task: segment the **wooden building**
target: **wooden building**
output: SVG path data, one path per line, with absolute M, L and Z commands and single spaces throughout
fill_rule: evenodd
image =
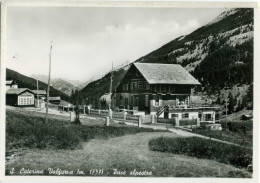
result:
M 46 90 L 31 90 L 35 93 L 35 97 L 36 99 L 38 95 L 39 99 L 44 100 L 46 99 L 47 95 L 47 94 Z
M 136 109 L 142 111 L 152 112 L 156 112 L 162 106 L 188 106 L 191 92 L 191 88 L 201 84 L 192 76 L 181 66 L 176 64 L 161 64 L 139 63 L 135 63 L 131 65 L 131 66 L 114 93 L 112 98 L 113 102 L 113 107 L 122 107 L 129 109 Z
M 59 105 L 61 101 L 61 99 L 58 95 L 58 97 L 49 97 L 49 103 Z
M 6 91 L 11 88 L 18 88 L 18 84 L 12 80 L 7 80 L 6 83 Z
M 166 118 L 170 118 L 178 116 L 180 118 L 187 118 L 189 119 L 203 117 L 199 115 L 199 111 L 208 111 L 212 116 L 206 115 L 212 120 L 215 111 L 209 108 L 206 110 L 202 110 L 202 108 L 190 109 L 190 97 L 192 88 L 201 85 L 193 76 L 180 65 L 176 64 L 165 64 L 143 63 L 133 63 L 118 86 L 112 96 L 112 109 L 121 108 L 138 111 L 143 111 L 146 113 L 155 114 L 159 117 Z
M 62 100 L 61 100 L 59 105 L 58 106 L 58 110 L 63 111 L 69 112 L 70 111 L 74 111 L 75 106 L 72 104 L 66 101 Z
M 35 95 L 33 91 L 32 91 L 27 88 L 11 88 L 6 91 L 6 105 L 17 106 L 23 107 L 24 106 L 34 106 L 35 101 L 34 100 L 34 95 Z

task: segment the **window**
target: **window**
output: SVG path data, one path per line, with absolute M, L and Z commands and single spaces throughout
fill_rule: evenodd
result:
M 189 113 L 183 113 L 182 116 L 182 118 L 189 118 Z
M 172 116 L 170 117 L 174 118 L 178 118 L 178 114 L 175 113 L 170 115 Z
M 166 90 L 166 85 L 161 85 L 161 90 L 165 92 Z
M 123 86 L 123 90 L 127 91 L 128 89 L 128 84 L 124 84 Z
M 132 82 L 130 88 L 131 86 L 131 90 L 138 88 L 137 87 L 137 82 Z
M 125 105 L 128 105 L 128 98 L 125 98 Z
M 212 119 L 212 115 L 210 114 L 205 114 L 206 121 L 211 121 Z
M 146 83 L 146 89 L 150 89 L 150 87 L 149 83 Z
M 143 83 L 141 82 L 139 82 L 138 88 L 141 89 L 143 89 Z
M 149 96 L 147 95 L 145 95 L 145 106 L 147 106 L 148 108 L 149 102 Z
M 170 91 L 173 92 L 175 91 L 175 86 L 174 85 L 170 85 Z
M 137 87 L 137 82 L 134 82 L 134 89 L 138 88 Z
M 155 106 L 159 106 L 159 102 L 160 96 L 156 95 L 158 96 L 155 96 Z

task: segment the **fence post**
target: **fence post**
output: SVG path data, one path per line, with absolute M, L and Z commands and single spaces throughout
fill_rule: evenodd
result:
M 156 125 L 157 123 L 158 116 L 154 114 L 154 121 Z
M 142 126 L 141 123 L 142 122 L 141 115 L 138 120 L 138 127 L 141 127 Z
M 98 110 L 98 115 L 101 116 L 101 110 Z
M 151 118 L 152 120 L 151 119 L 152 123 L 153 124 L 157 123 L 156 115 L 155 114 L 151 114 Z
M 70 112 L 70 120 L 72 123 L 75 119 L 75 117 L 74 112 Z
M 124 120 L 123 118 L 125 124 L 126 120 L 127 112 L 124 112 Z
M 176 124 L 175 122 L 176 126 L 180 126 L 179 123 L 179 118 L 175 118 L 175 119 Z
M 86 112 L 85 109 L 85 105 L 83 105 L 83 114 L 87 113 Z
M 109 117 L 106 117 L 106 126 L 109 126 Z
M 201 119 L 197 118 L 197 127 L 200 127 L 200 120 Z
M 109 118 L 112 119 L 113 117 L 113 112 L 110 108 L 109 110 Z
M 151 116 L 151 123 L 154 124 L 155 123 L 154 116 L 153 114 L 149 115 Z

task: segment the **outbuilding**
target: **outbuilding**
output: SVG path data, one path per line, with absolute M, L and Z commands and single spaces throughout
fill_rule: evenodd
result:
M 27 88 L 11 88 L 6 91 L 6 105 L 17 106 L 21 107 L 30 106 L 34 106 L 35 101 L 34 100 L 34 92 Z

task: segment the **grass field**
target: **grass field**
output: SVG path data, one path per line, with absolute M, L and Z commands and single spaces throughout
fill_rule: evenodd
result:
M 202 135 L 213 138 L 221 140 L 226 141 L 233 143 L 250 148 L 253 148 L 253 121 L 251 120 L 247 121 L 243 121 L 229 122 L 227 123 L 227 127 L 226 129 L 226 124 L 224 121 L 221 123 L 223 130 L 219 131 L 209 130 L 211 129 L 201 128 L 193 129 L 193 133 L 201 134 Z
M 238 133 L 230 131 L 223 130 L 221 131 L 215 131 L 207 129 L 194 129 L 193 132 L 196 133 L 209 137 L 222 140 L 225 141 L 231 142 L 239 145 L 249 147 L 247 148 L 252 148 L 253 146 L 253 139 L 252 134 L 245 135 L 241 133 Z
M 92 133 L 93 136 L 84 141 L 84 138 L 80 138 L 80 146 L 74 149 L 50 148 L 41 148 L 22 146 L 14 146 L 9 144 L 9 146 L 15 154 L 6 164 L 6 175 L 32 175 L 31 170 L 44 170 L 37 175 L 56 175 L 48 171 L 49 168 L 64 170 L 73 171 L 73 175 L 83 176 L 143 176 L 134 173 L 130 175 L 130 172 L 151 172 L 153 177 L 251 177 L 251 173 L 242 168 L 237 168 L 233 166 L 206 159 L 200 159 L 188 156 L 162 152 L 157 152 L 149 150 L 148 144 L 151 139 L 162 137 L 169 137 L 174 138 L 181 137 L 173 133 L 145 129 L 134 127 L 126 127 L 123 125 L 111 124 L 114 129 L 106 133 L 104 122 L 92 121 L 85 118 L 85 126 L 80 126 L 80 130 L 87 128 L 92 130 L 86 132 Z M 31 117 L 31 121 L 39 118 L 38 114 L 29 115 L 30 113 L 8 109 L 7 112 L 7 129 L 9 123 L 13 121 L 15 118 L 19 118 L 18 122 L 27 115 Z M 62 126 L 71 125 L 66 122 L 59 121 L 57 118 L 52 118 L 53 124 L 57 123 L 56 127 L 60 125 Z M 124 131 L 124 128 L 128 130 L 119 134 L 118 131 Z M 7 135 L 7 142 L 10 141 L 10 136 Z M 78 174 L 77 170 L 81 170 L 83 174 Z M 20 170 L 26 170 L 25 173 L 21 173 Z M 114 169 L 120 171 L 115 174 Z M 29 131 L 25 132 L 21 130 L 24 134 L 29 133 Z M 11 174 L 13 169 L 15 174 Z M 99 171 L 98 175 L 94 173 Z M 8 113 L 11 114 L 8 118 Z M 32 122 L 28 123 L 36 124 Z
M 194 157 L 210 159 L 213 159 L 220 162 L 233 165 L 237 167 L 241 167 L 246 168 L 252 164 L 252 159 L 253 153 L 252 149 L 240 146 L 228 144 L 220 142 L 213 141 L 209 139 L 205 139 L 198 137 L 176 138 L 172 138 L 160 137 L 162 138 L 152 139 L 149 143 L 149 148 L 154 151 L 167 152 L 177 154 L 181 154 Z

